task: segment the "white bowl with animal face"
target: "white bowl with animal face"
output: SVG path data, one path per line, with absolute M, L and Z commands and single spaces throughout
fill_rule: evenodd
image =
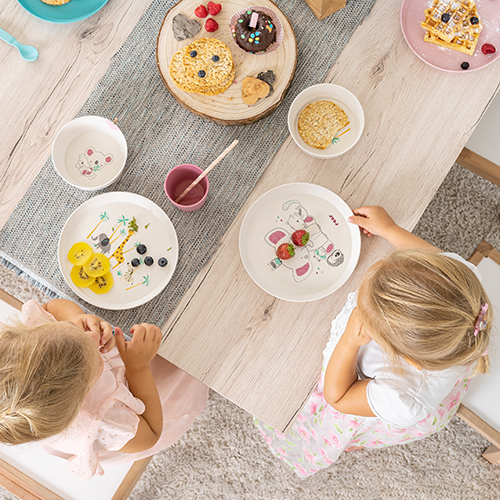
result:
M 85 116 L 73 120 L 65 125 L 59 132 L 54 141 L 52 149 L 52 159 L 56 170 L 61 177 L 71 185 L 80 189 L 90 191 L 102 189 L 110 185 L 118 179 L 124 168 L 127 156 L 127 145 L 124 135 L 116 125 L 108 119 L 97 116 Z

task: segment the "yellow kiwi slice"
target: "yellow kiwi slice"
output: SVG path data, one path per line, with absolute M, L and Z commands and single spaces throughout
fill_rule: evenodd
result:
M 99 253 L 94 253 L 88 261 L 83 266 L 83 270 L 91 277 L 97 277 L 102 276 L 108 272 L 110 268 L 110 262 L 108 258 L 104 255 Z
M 102 294 L 106 293 L 110 290 L 114 283 L 112 273 L 108 272 L 102 276 L 96 277 L 94 282 L 88 288 L 97 294 Z
M 82 266 L 74 265 L 70 273 L 71 280 L 76 286 L 81 287 L 89 287 L 95 280 L 95 278 L 90 276 L 84 271 Z
M 82 266 L 89 261 L 93 254 L 93 250 L 91 246 L 85 242 L 80 242 L 73 245 L 70 249 L 67 257 L 70 262 L 75 265 Z

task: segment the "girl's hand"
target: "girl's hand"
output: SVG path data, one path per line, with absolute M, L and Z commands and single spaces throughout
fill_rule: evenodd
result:
M 133 336 L 131 341 L 126 340 L 121 329 L 116 326 L 115 333 L 116 343 L 118 350 L 127 370 L 139 371 L 145 368 L 149 369 L 149 365 L 159 349 L 162 337 L 162 332 L 157 326 L 145 323 L 139 325 L 135 325 L 129 330 Z
M 102 353 L 108 353 L 115 345 L 115 339 L 113 335 L 113 330 L 110 324 L 102 320 L 98 316 L 87 314 L 78 314 L 71 317 L 69 321 L 74 324 L 85 332 L 93 332 L 99 334 L 99 345 Z
M 370 206 L 366 207 L 363 207 L 353 210 L 354 216 L 349 217 L 348 221 L 357 225 L 362 229 L 364 234 L 368 237 L 375 235 L 385 237 L 388 231 L 396 225 L 392 218 L 388 214 L 384 208 L 377 206 Z
M 361 321 L 357 312 L 357 308 L 355 308 L 351 314 L 347 324 L 346 329 L 343 336 L 346 336 L 346 339 L 352 347 L 358 348 L 369 343 L 372 339 L 368 332 Z

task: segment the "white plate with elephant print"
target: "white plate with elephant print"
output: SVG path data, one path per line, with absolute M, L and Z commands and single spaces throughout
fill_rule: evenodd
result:
M 60 269 L 67 283 L 74 293 L 87 302 L 100 308 L 118 310 L 127 309 L 141 305 L 152 299 L 162 291 L 172 278 L 177 264 L 179 251 L 177 235 L 173 225 L 163 210 L 152 201 L 137 194 L 122 192 L 111 192 L 94 197 L 84 203 L 71 214 L 61 232 L 58 248 L 58 256 Z M 82 242 L 87 243 L 95 253 L 105 255 L 109 259 L 113 285 L 106 293 L 97 294 L 89 287 L 76 286 L 71 277 L 73 266 L 68 259 L 68 253 L 73 245 Z M 167 259 L 166 264 L 160 259 Z
M 359 228 L 346 220 L 353 213 L 346 203 L 336 194 L 321 186 L 305 183 L 293 183 L 277 187 L 264 194 L 249 209 L 242 223 L 239 238 L 239 249 L 243 264 L 249 275 L 258 286 L 271 295 L 287 301 L 302 302 L 317 300 L 332 293 L 345 283 L 355 269 L 359 257 L 361 244 Z M 305 230 L 309 235 L 309 240 L 305 246 L 294 246 L 295 255 L 288 259 L 280 259 L 275 252 L 282 243 L 292 243 L 291 235 L 298 230 Z

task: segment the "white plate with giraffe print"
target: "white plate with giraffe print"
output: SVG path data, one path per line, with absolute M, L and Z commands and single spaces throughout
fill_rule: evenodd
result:
M 293 183 L 279 186 L 262 195 L 249 209 L 241 225 L 239 240 L 240 255 L 244 266 L 249 275 L 260 288 L 277 298 L 294 302 L 304 302 L 320 299 L 332 293 L 347 281 L 356 267 L 360 253 L 360 232 L 358 226 L 348 222 L 347 218 L 352 215 L 352 211 L 340 197 L 331 191 L 321 186 L 307 183 Z M 310 238 L 305 246 L 294 246 L 294 255 L 287 259 L 280 259 L 276 250 L 283 244 L 293 244 L 292 236 L 295 231 L 306 231 Z
M 61 232 L 58 248 L 58 258 L 61 271 L 67 284 L 76 295 L 92 305 L 106 309 L 120 310 L 134 307 L 144 304 L 160 293 L 169 282 L 173 275 L 177 264 L 179 251 L 177 234 L 169 218 L 161 208 L 149 199 L 136 194 L 124 192 L 110 192 L 92 198 L 80 206 L 71 214 Z M 103 254 L 109 258 L 110 262 L 113 285 L 107 293 L 97 294 L 88 288 L 76 286 L 71 279 L 72 265 L 67 258 L 69 250 L 74 244 L 84 242 L 91 246 L 94 252 Z M 161 259 L 166 259 L 168 264 L 164 264 Z

